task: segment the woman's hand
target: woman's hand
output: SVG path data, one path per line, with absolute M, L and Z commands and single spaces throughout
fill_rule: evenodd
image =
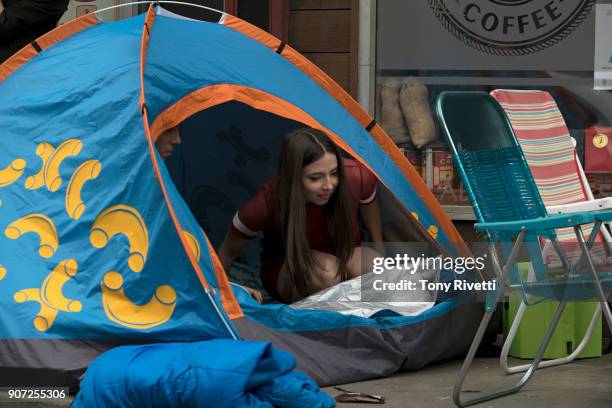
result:
M 263 302 L 263 297 L 260 291 L 257 290 L 246 286 L 242 286 L 249 294 L 252 297 L 259 303 L 262 304 Z

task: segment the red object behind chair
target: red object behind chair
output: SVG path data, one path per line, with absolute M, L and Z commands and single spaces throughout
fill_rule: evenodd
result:
M 585 156 L 585 173 L 605 173 L 612 172 L 612 127 L 592 127 L 585 130 L 585 142 L 584 146 Z

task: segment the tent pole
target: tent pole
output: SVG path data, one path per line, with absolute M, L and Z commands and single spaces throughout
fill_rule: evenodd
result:
M 204 290 L 217 314 L 233 339 L 238 340 L 237 334 L 232 328 L 225 318 L 211 294 L 211 288 L 206 279 L 193 252 L 188 245 L 181 226 L 172 206 L 159 169 L 159 165 L 155 153 L 155 148 L 149 124 L 147 108 L 145 101 L 144 74 L 147 46 L 151 36 L 151 31 L 156 15 L 154 8 L 154 4 L 151 4 L 147 12 L 142 33 L 140 67 L 139 71 L 140 81 L 139 109 L 142 116 L 143 124 L 148 147 L 155 175 L 161 189 L 167 207 L 180 241 L 197 276 L 202 284 Z
M 143 1 L 139 1 L 129 2 L 122 4 L 111 6 L 98 10 L 94 11 L 93 14 L 97 14 L 103 12 L 126 6 L 138 5 L 143 4 L 165 4 L 163 3 L 172 4 L 176 4 L 190 6 L 203 9 L 214 12 L 224 16 L 225 12 L 209 7 L 192 3 L 179 1 L 169 0 L 147 0 Z

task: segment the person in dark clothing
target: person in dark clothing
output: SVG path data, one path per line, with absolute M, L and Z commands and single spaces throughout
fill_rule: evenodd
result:
M 186 5 L 169 3 L 163 3 L 161 7 L 175 14 L 194 19 L 203 21 L 218 22 L 221 16 L 219 13 L 190 5 Z M 224 0 L 190 0 L 187 2 L 194 4 L 209 7 L 218 10 L 223 10 Z
M 69 0 L 0 0 L 0 64 L 26 45 L 47 32 L 56 27 L 57 23 L 67 8 Z

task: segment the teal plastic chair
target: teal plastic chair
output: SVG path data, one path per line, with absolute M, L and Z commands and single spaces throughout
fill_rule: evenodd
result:
M 453 390 L 453 400 L 457 406 L 468 406 L 517 392 L 531 379 L 537 368 L 568 301 L 594 299 L 600 302 L 607 322 L 612 328 L 612 313 L 605 296 L 612 291 L 612 273 L 597 273 L 589 252 L 602 223 L 612 220 L 612 210 L 548 215 L 519 144 L 503 109 L 487 92 L 443 92 L 437 99 L 436 112 L 443 132 L 451 148 L 455 165 L 462 179 L 477 218 L 476 229 L 484 233 L 487 240 L 498 289 L 486 299 L 484 316 L 466 357 Z M 560 302 L 530 367 L 516 384 L 469 400 L 462 400 L 461 390 L 469 369 L 492 315 L 508 287 L 516 287 L 523 291 L 524 299 L 552 299 Z M 572 227 L 583 255 L 580 259 L 570 261 L 556 238 L 555 228 Z M 562 262 L 564 268 L 546 269 L 540 250 L 539 237 L 550 239 Z M 526 247 L 535 271 L 528 277 L 520 276 L 515 266 L 520 250 Z M 594 222 L 594 228 L 586 240 L 581 227 Z

